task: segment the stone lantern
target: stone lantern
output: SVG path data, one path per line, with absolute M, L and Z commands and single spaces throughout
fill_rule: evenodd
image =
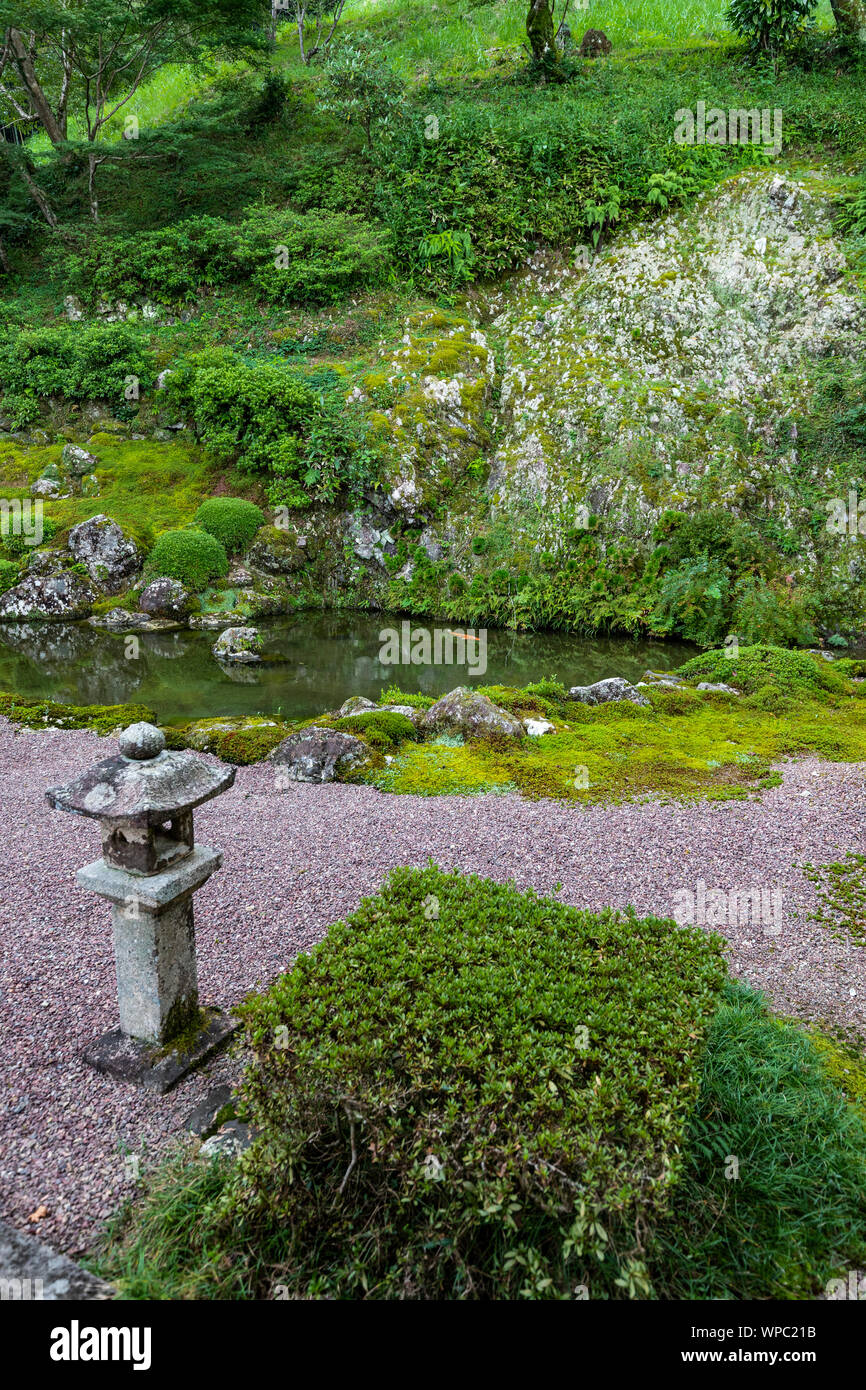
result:
M 193 809 L 230 788 L 236 769 L 212 764 L 192 751 L 166 752 L 164 734 L 152 724 L 140 723 L 128 727 L 119 737 L 119 754 L 101 761 L 68 784 L 45 793 L 51 807 L 98 820 L 101 824 L 103 857 L 77 871 L 78 885 L 111 901 L 120 1027 L 95 1040 L 84 1052 L 84 1059 L 99 1070 L 164 1092 L 226 1041 L 238 1025 L 215 1008 L 204 1010 L 199 1005 L 192 895 L 223 862 L 219 851 L 194 844 Z

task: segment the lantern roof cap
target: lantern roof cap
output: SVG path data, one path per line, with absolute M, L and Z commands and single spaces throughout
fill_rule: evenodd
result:
M 137 724 L 124 731 L 119 740 L 121 752 L 97 763 L 66 784 L 48 789 L 45 797 L 54 809 L 106 821 L 135 821 L 140 824 L 159 825 L 170 817 L 190 810 L 227 790 L 235 780 L 235 768 L 212 763 L 191 750 L 166 751 L 164 735 L 153 725 Z

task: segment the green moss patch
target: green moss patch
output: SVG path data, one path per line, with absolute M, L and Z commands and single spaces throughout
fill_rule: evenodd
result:
M 89 729 L 101 735 L 113 734 L 136 722 L 156 723 L 157 716 L 153 710 L 143 705 L 107 705 L 75 706 L 56 703 L 51 701 L 35 702 L 25 701 L 12 694 L 0 693 L 0 714 L 15 724 L 31 728 L 55 727 L 65 729 Z

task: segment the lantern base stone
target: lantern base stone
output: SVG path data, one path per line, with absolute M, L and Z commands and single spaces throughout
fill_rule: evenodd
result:
M 241 1024 L 217 1008 L 203 1009 L 208 1019 L 206 1025 L 191 1038 L 184 1037 L 180 1045 L 174 1048 L 170 1044 L 160 1045 L 132 1038 L 117 1028 L 97 1038 L 82 1053 L 83 1060 L 99 1072 L 110 1074 L 116 1078 L 164 1094 L 228 1043 Z

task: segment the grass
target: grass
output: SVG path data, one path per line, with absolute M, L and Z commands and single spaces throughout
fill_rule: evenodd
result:
M 772 1017 L 760 996 L 741 986 L 729 986 L 709 1034 L 699 1099 L 685 1142 L 685 1164 L 667 1217 L 652 1234 L 650 1265 L 656 1285 L 665 1297 L 680 1299 L 809 1299 L 819 1292 L 829 1279 L 866 1262 L 866 1130 L 862 1110 L 848 1104 L 839 1084 L 838 1053 L 826 1039 L 809 1037 L 794 1024 Z M 862 1058 L 851 1059 L 861 1081 L 857 1099 L 862 1108 Z

